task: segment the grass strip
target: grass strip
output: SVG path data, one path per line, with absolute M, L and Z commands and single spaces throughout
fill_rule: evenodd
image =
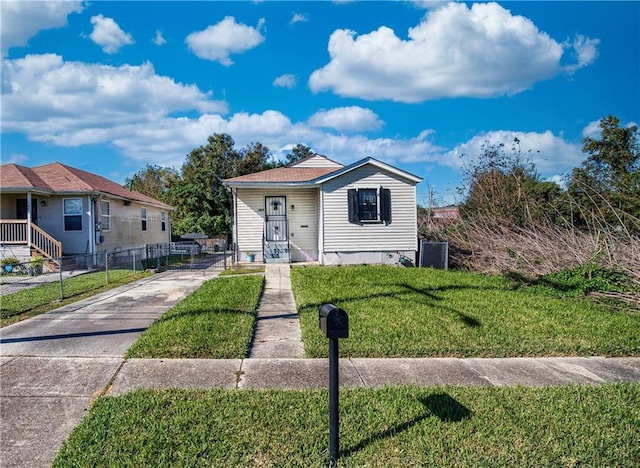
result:
M 94 272 L 72 277 L 63 280 L 63 291 L 64 299 L 60 300 L 60 285 L 59 281 L 48 283 L 6 295 L 1 297 L 0 318 L 0 328 L 80 300 L 122 285 L 147 277 L 151 273 L 139 272 L 134 274 L 133 270 L 118 269 L 109 271 L 109 283 L 106 283 L 105 272 Z
M 402 467 L 411 466 L 447 466 L 466 467 L 489 466 L 636 466 L 640 456 L 640 384 L 611 384 L 602 386 L 470 388 L 455 387 L 421 388 L 415 386 L 374 389 L 345 389 L 340 393 L 340 466 Z M 143 390 L 116 397 L 101 397 L 64 444 L 53 463 L 53 467 L 106 466 L 134 467 L 280 466 L 325 467 L 328 463 L 328 392 L 323 390 L 301 391 L 261 390 L 213 390 L 205 391 L 172 389 L 160 391 Z
M 205 358 L 216 359 L 245 357 L 252 336 L 256 312 L 264 280 L 263 276 L 235 276 L 237 277 L 215 278 L 205 283 L 197 290 L 157 319 L 128 350 L 127 356 L 131 358 Z
M 265 273 L 265 266 L 259 266 L 257 267 L 251 267 L 231 268 L 220 272 L 219 276 L 230 276 L 237 275 L 252 274 Z
M 502 277 L 455 271 L 379 266 L 350 266 L 346 267 L 308 267 L 292 268 L 291 275 L 293 290 L 300 316 L 305 352 L 308 357 L 325 357 L 329 350 L 325 339 L 318 329 L 318 307 L 324 303 L 332 303 L 344 309 L 349 315 L 350 337 L 340 342 L 341 356 L 370 357 L 500 357 L 529 356 L 640 356 L 640 314 L 604 308 L 586 299 L 556 297 L 535 288 L 513 288 L 511 283 Z

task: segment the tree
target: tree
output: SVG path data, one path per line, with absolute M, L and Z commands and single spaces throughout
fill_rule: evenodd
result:
M 268 169 L 274 168 L 275 164 L 272 160 L 272 155 L 268 147 L 265 146 L 258 142 L 259 143 L 252 143 L 240 151 L 240 158 L 235 169 L 235 176 L 244 175 Z
M 179 179 L 179 173 L 172 167 L 163 167 L 156 165 L 147 164 L 144 168 L 140 170 L 130 178 L 125 178 L 125 187 L 161 201 L 167 202 L 167 197 L 170 187 Z
M 289 166 L 313 154 L 314 154 L 313 150 L 309 147 L 302 144 L 297 144 L 292 148 L 291 152 L 286 155 L 286 161 L 285 165 Z
M 550 203 L 562 192 L 556 183 L 541 181 L 533 163 L 529 159 L 528 154 L 522 155 L 519 139 L 515 138 L 510 151 L 505 150 L 504 143 L 485 142 L 481 148 L 481 153 L 476 161 L 470 166 L 466 168 L 463 181 L 466 185 L 458 188 L 458 192 L 463 196 L 465 201 L 460 208 L 461 216 L 466 217 L 477 215 L 500 224 L 522 226 L 529 225 L 551 215 L 552 211 Z
M 600 119 L 601 138 L 597 139 L 587 137 L 583 138 L 583 152 L 589 155 L 581 166 L 573 170 L 568 186 L 568 192 L 579 205 L 582 221 L 586 224 L 591 216 L 602 217 L 606 222 L 618 225 L 622 222 L 628 228 L 640 218 L 640 146 L 638 141 L 637 126 L 621 127 L 618 117 L 610 116 Z
M 175 233 L 179 235 L 188 232 L 198 232 L 209 235 L 230 235 L 232 222 L 232 199 L 230 191 L 223 185 L 224 179 L 261 171 L 275 167 L 269 148 L 258 142 L 249 144 L 239 151 L 235 149 L 235 142 L 229 134 L 215 134 L 208 138 L 208 143 L 191 151 L 182 167 L 181 176 L 169 190 L 169 199 L 176 209 L 173 215 Z
M 221 234 L 230 235 L 231 217 L 231 197 L 229 192 L 223 185 L 223 180 L 235 176 L 237 167 L 241 159 L 241 155 L 234 148 L 235 141 L 227 134 L 215 134 L 208 138 L 208 143 L 191 151 L 181 169 L 181 178 L 169 189 L 169 196 L 171 203 L 176 209 L 173 215 L 174 223 L 174 232 L 179 235 L 188 232 L 199 232 L 209 235 Z

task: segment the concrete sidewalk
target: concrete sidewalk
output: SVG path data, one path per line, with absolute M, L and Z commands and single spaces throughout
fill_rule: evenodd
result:
M 303 359 L 299 324 L 290 289 L 289 265 L 267 265 L 267 282 L 261 303 L 251 357 L 246 359 L 220 360 L 170 359 L 123 359 L 125 351 L 151 322 L 217 272 L 205 271 L 161 273 L 0 330 L 0 458 L 2 467 L 46 467 L 50 465 L 61 444 L 84 416 L 94 400 L 103 395 L 116 396 L 139 388 L 226 388 L 236 390 L 251 388 L 328 388 L 328 359 Z M 452 385 L 474 386 L 599 384 L 607 382 L 640 382 L 640 358 L 588 358 L 436 359 L 340 359 L 340 383 L 342 387 L 371 387 L 412 384 L 427 386 Z M 282 323 L 278 327 L 265 326 L 269 323 Z
M 340 387 L 364 387 L 373 388 L 389 385 L 400 385 L 441 386 L 446 385 L 479 386 L 560 386 L 572 384 L 595 384 L 625 382 L 640 382 L 640 358 L 612 358 L 591 357 L 587 358 L 511 358 L 507 359 L 447 358 L 411 358 L 389 359 L 363 358 L 339 359 Z M 131 359 L 124 363 L 113 380 L 107 395 L 119 395 L 142 388 L 195 388 L 204 389 L 221 387 L 231 389 L 313 389 L 328 388 L 328 359 L 266 358 L 252 358 L 243 360 L 161 359 Z
M 265 270 L 265 282 L 256 317 L 256 327 L 248 355 L 249 358 L 302 358 L 304 355 L 299 318 L 291 289 L 290 264 L 267 264 Z

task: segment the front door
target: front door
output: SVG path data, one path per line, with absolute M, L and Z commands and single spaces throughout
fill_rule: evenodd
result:
M 16 199 L 16 219 L 28 219 L 27 212 L 27 199 Z M 38 223 L 38 218 L 37 199 L 32 198 L 31 203 L 31 222 L 37 225 Z
M 265 237 L 266 241 L 287 241 L 287 232 L 286 197 L 282 196 L 267 196 L 265 199 L 265 211 L 266 215 L 265 220 Z

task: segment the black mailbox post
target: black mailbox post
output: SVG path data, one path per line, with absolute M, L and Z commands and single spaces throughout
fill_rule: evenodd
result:
M 330 421 L 330 456 L 332 464 L 337 461 L 339 454 L 339 378 L 338 367 L 339 361 L 338 338 L 348 338 L 349 334 L 348 317 L 346 312 L 332 304 L 323 304 L 319 309 L 319 328 L 329 340 L 329 399 Z
M 337 307 L 332 304 L 323 304 L 319 310 L 319 327 L 326 337 L 331 339 L 336 338 L 348 338 L 349 331 L 348 322 L 348 315 L 344 310 Z

